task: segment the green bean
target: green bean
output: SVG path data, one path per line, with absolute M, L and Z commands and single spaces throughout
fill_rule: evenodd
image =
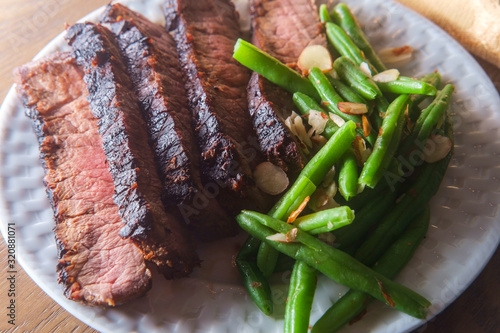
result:
M 313 157 L 306 165 L 299 175 L 299 179 L 301 176 L 309 178 L 317 187 L 321 183 L 324 177 L 334 164 L 351 145 L 356 135 L 355 131 L 356 126 L 353 122 L 348 121 L 341 127 Z
M 346 4 L 341 3 L 335 6 L 332 14 L 335 22 L 344 29 L 354 43 L 359 47 L 372 66 L 379 72 L 385 71 L 386 67 L 375 52 L 367 39 L 358 22 Z
M 317 234 L 331 231 L 350 224 L 355 219 L 354 212 L 347 205 L 325 210 L 310 214 L 298 218 L 292 223 L 297 227 L 312 234 Z
M 256 265 L 254 256 L 256 255 L 261 242 L 259 239 L 250 236 L 242 247 L 235 260 L 239 272 L 242 277 L 244 286 L 251 298 L 261 311 L 267 315 L 273 314 L 273 306 L 271 290 L 267 280 Z
M 243 65 L 256 72 L 275 84 L 292 93 L 299 91 L 315 99 L 319 100 L 320 98 L 316 91 L 309 81 L 298 73 L 268 54 L 259 49 L 253 45 L 241 39 L 238 39 L 234 47 L 233 57 Z
M 410 96 L 410 100 L 409 117 L 411 122 L 415 122 L 419 115 L 419 110 L 418 105 L 429 96 L 425 95 L 415 94 Z M 426 82 L 426 83 L 430 84 L 438 89 L 441 82 L 441 76 L 439 72 L 432 72 L 420 78 L 420 81 Z
M 383 219 L 376 229 L 372 231 L 367 239 L 356 252 L 355 257 L 359 260 L 369 265 L 373 264 L 376 260 L 397 237 L 410 221 L 426 206 L 430 199 L 438 189 L 447 167 L 452 154 L 451 150 L 446 158 L 431 164 L 426 164 L 422 167 L 422 171 L 418 178 L 410 189 L 403 195 L 401 199 L 389 213 Z
M 420 142 L 424 142 L 430 135 L 432 131 L 446 112 L 449 107 L 454 89 L 454 86 L 448 83 L 441 91 L 439 95 L 437 96 L 437 100 L 435 104 L 423 121 L 421 126 L 417 129 L 419 130 L 417 138 Z
M 291 212 L 297 209 L 299 204 L 308 196 L 312 195 L 316 189 L 316 185 L 306 176 L 303 175 L 298 177 L 294 184 L 290 188 L 280 199 L 273 207 L 268 213 L 268 215 L 281 220 L 287 219 Z
M 328 112 L 327 112 L 318 104 L 314 100 L 308 96 L 299 92 L 293 93 L 293 100 L 296 106 L 299 110 L 302 115 L 307 115 L 311 110 L 315 110 L 323 113 L 328 116 Z M 321 133 L 326 139 L 330 139 L 333 134 L 340 128 L 328 117 L 323 133 Z
M 421 112 L 410 135 L 405 139 L 401 145 L 400 152 L 403 156 L 406 156 L 416 144 L 420 147 L 426 141 L 441 118 L 449 107 L 454 89 L 454 85 L 448 84 L 440 91 L 430 105 Z
M 278 259 L 279 253 L 267 244 L 262 242 L 258 250 L 256 259 L 256 263 L 258 268 L 262 273 L 265 278 L 269 278 L 273 273 Z
M 369 66 L 369 63 L 364 56 L 363 53 L 354 43 L 341 27 L 331 22 L 326 22 L 325 27 L 328 40 L 338 52 L 340 55 L 350 58 L 358 67 L 365 61 Z
M 385 115 L 390 104 L 385 96 L 377 96 L 375 100 L 375 112 L 373 112 L 370 118 L 370 119 L 377 130 L 379 130 L 382 125 Z
M 316 186 L 312 183 L 310 179 L 304 176 L 299 176 L 292 186 L 273 207 L 268 213 L 268 215 L 281 220 L 287 219 L 290 214 L 298 208 L 307 197 L 312 195 L 316 189 Z M 264 242 L 260 244 L 257 255 L 257 266 L 265 277 L 269 277 L 274 271 L 278 257 L 278 252 Z
M 311 69 L 309 76 L 309 80 L 317 90 L 328 110 L 333 113 L 340 117 L 346 121 L 353 121 L 354 123 L 361 124 L 362 122 L 361 117 L 356 115 L 352 115 L 346 114 L 340 111 L 338 107 L 338 103 L 343 102 L 342 98 L 340 96 L 335 90 L 332 86 L 325 74 L 321 72 L 322 71 L 315 67 Z M 373 145 L 376 139 L 375 133 L 370 133 L 370 135 L 366 138 L 369 143 Z M 360 136 L 364 137 L 363 129 L 359 128 L 357 131 L 360 135 Z
M 386 82 L 376 82 L 376 83 L 382 92 L 386 92 L 398 94 L 418 94 L 432 96 L 436 94 L 437 90 L 434 86 L 430 84 L 423 81 L 408 78 L 404 78 L 400 76 L 397 80 Z
M 336 162 L 350 146 L 355 136 L 355 129 L 356 125 L 352 122 L 346 122 L 327 142 L 314 156 L 306 165 L 299 175 L 298 180 L 304 177 L 308 179 L 315 185 L 319 185 L 327 173 Z M 269 249 L 267 245 L 261 245 L 257 259 L 258 267 L 267 275 L 273 272 L 278 257 L 276 253 Z M 297 200 L 297 197 L 291 195 L 287 197 L 288 193 L 284 196 L 288 198 L 284 202 L 291 202 L 299 206 L 303 201 Z M 277 210 L 282 214 L 283 210 L 278 208 L 270 210 L 274 217 L 278 216 L 282 219 L 289 215 L 277 215 Z M 299 192 L 297 196 L 304 195 L 304 192 Z M 284 203 L 282 201 L 280 205 Z
M 392 142 L 399 142 L 401 136 L 396 136 L 401 133 L 402 124 L 401 120 L 404 119 L 404 112 L 407 106 L 409 97 L 408 95 L 402 95 L 394 101 L 390 105 L 381 127 L 379 135 L 373 149 L 373 151 L 364 165 L 359 178 L 359 184 L 363 186 L 367 185 L 372 188 L 374 187 L 382 176 L 386 169 L 392 156 L 390 155 L 394 147 L 390 147 Z
M 353 89 L 338 79 L 333 78 L 332 76 L 328 75 L 327 77 L 335 91 L 339 94 L 344 101 L 349 102 L 355 103 L 368 104 L 366 100 L 361 96 Z
M 300 261 L 296 261 L 292 273 L 290 283 L 288 296 L 285 309 L 284 332 L 296 333 L 301 332 L 307 332 L 309 327 L 309 321 L 313 299 L 317 281 L 317 270 Z
M 373 268 L 377 272 L 391 279 L 395 277 L 406 265 L 413 255 L 418 246 L 425 236 L 428 228 L 430 216 L 429 206 L 415 219 L 410 224 L 399 238 L 391 246 L 377 262 Z M 353 319 L 361 313 L 372 299 L 372 297 L 362 292 L 351 289 L 329 308 L 317 322 L 313 326 L 311 333 L 322 333 L 326 332 L 331 333 L 335 332 Z
M 273 236 L 276 232 L 289 233 L 294 227 L 285 223 L 262 214 L 257 218 L 247 215 L 244 210 L 236 219 L 241 227 L 250 234 L 269 244 L 281 252 L 305 263 L 321 272 L 331 279 L 347 287 L 369 293 L 373 297 L 397 309 L 417 318 L 426 318 L 426 309 L 431 303 L 420 295 L 405 287 L 391 281 L 380 274 L 375 272 L 343 252 L 327 245 L 314 237 L 297 228 L 295 237 L 296 243 L 284 243 L 271 240 L 267 238 Z
M 374 81 L 368 76 L 350 59 L 347 57 L 343 56 L 338 58 L 334 61 L 334 68 L 340 78 L 352 88 L 357 91 L 360 95 L 368 100 L 374 100 L 378 96 L 382 96 L 382 92 Z
M 355 220 L 351 224 L 336 230 L 332 233 L 335 235 L 336 241 L 340 249 L 344 250 L 357 244 L 360 243 L 367 234 L 372 226 L 380 220 L 394 203 L 399 193 L 395 190 L 378 196 L 372 200 L 368 201 L 362 208 L 356 210 Z
M 358 188 L 358 178 L 359 176 L 357 162 L 353 149 L 348 149 L 344 154 L 341 159 L 339 163 L 340 167 L 339 173 L 338 184 L 341 195 L 348 201 L 357 194 Z
M 331 17 L 327 7 L 326 4 L 321 4 L 319 8 L 319 16 L 320 20 L 322 23 L 331 22 Z

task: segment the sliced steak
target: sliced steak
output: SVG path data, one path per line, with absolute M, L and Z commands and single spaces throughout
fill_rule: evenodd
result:
M 327 45 L 317 13 L 317 9 L 313 1 L 309 0 L 251 0 L 251 14 L 253 34 L 252 42 L 257 46 L 282 62 L 293 66 L 304 48 L 309 45 Z M 258 136 L 261 148 L 267 155 L 269 161 L 281 167 L 293 179 L 303 167 L 306 161 L 305 157 L 301 154 L 300 144 L 283 121 L 290 116 L 294 108 L 291 94 L 269 82 L 264 78 L 254 73 L 248 87 L 249 110 Z
M 254 72 L 248 85 L 248 103 L 250 112 L 261 150 L 265 152 L 268 161 L 278 166 L 286 172 L 289 178 L 293 179 L 296 178 L 306 163 L 306 159 L 300 148 L 300 143 L 283 121 L 290 116 L 295 108 L 291 94 L 270 82 L 265 78 Z
M 44 183 L 54 211 L 56 225 L 54 229 L 59 252 L 59 263 L 57 267 L 60 282 L 64 285 L 66 297 L 89 304 L 110 306 L 121 303 L 145 293 L 151 287 L 151 272 L 147 269 L 142 253 L 130 240 L 122 240 L 118 233 L 123 223 L 113 199 L 114 185 L 106 164 L 106 160 L 96 122 L 90 110 L 82 70 L 76 66 L 76 61 L 67 53 L 58 53 L 16 69 L 15 74 L 18 92 L 26 108 L 26 115 L 32 119 L 34 130 L 38 139 L 41 159 L 45 172 Z
M 291 65 L 296 63 L 300 54 L 305 47 L 309 45 L 322 45 L 326 46 L 326 39 L 318 15 L 318 10 L 313 0 L 251 0 L 251 14 L 253 34 L 252 39 L 252 43 L 282 62 Z
M 252 170 L 261 158 L 252 124 L 248 111 L 246 88 L 251 73 L 232 58 L 234 44 L 241 33 L 237 14 L 232 3 L 228 0 L 167 0 L 165 6 L 166 28 L 173 36 L 177 44 L 181 67 L 186 74 L 186 86 L 188 101 L 195 123 L 195 129 L 201 154 L 200 165 L 203 183 L 218 187 L 225 206 L 235 212 L 244 207 L 248 207 L 249 201 L 241 200 L 250 197 L 254 203 L 259 203 L 263 205 L 267 203 L 260 192 L 254 186 L 252 180 Z
M 102 137 L 104 150 L 115 187 L 114 200 L 125 224 L 120 233 L 124 238 L 130 238 L 142 251 L 146 259 L 156 264 L 160 272 L 168 278 L 186 276 L 199 262 L 194 247 L 183 227 L 173 215 L 167 213 L 161 199 L 162 185 L 156 169 L 153 151 L 148 142 L 148 133 L 124 63 L 113 35 L 109 30 L 99 25 L 87 23 L 73 25 L 67 29 L 66 39 L 71 45 L 77 61 L 83 67 L 85 74 L 84 78 L 89 92 L 88 98 L 93 115 L 98 119 L 99 132 Z
M 192 117 L 187 105 L 183 74 L 179 66 L 175 42 L 163 26 L 153 23 L 141 15 L 120 4 L 114 4 L 108 6 L 102 18 L 103 23 L 114 33 L 122 55 L 126 61 L 131 80 L 149 130 L 150 140 L 153 146 L 163 187 L 162 196 L 165 206 L 179 206 L 179 217 L 186 222 L 197 238 L 204 240 L 210 240 L 236 234 L 237 230 L 234 220 L 227 215 L 215 198 L 207 198 L 207 205 L 201 205 L 197 210 L 184 211 L 185 206 L 193 207 L 203 192 L 199 169 L 200 156 L 192 126 Z

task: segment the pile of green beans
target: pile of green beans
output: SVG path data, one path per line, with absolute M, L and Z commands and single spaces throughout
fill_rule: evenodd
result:
M 314 111 L 321 112 L 325 125 L 321 134 L 327 143 L 314 149 L 315 153 L 291 186 L 267 214 L 243 210 L 236 219 L 242 229 L 250 234 L 236 258 L 236 264 L 250 297 L 263 313 L 271 316 L 274 307 L 269 279 L 277 270 L 277 266 L 291 268 L 291 278 L 285 313 L 284 332 L 307 332 L 310 326 L 309 319 L 319 273 L 352 289 L 330 308 L 312 328 L 312 332 L 335 332 L 360 313 L 372 299 L 376 299 L 416 318 L 425 318 L 430 302 L 415 292 L 390 280 L 404 267 L 425 235 L 430 217 L 429 202 L 438 189 L 453 153 L 453 148 L 443 159 L 429 164 L 421 159 L 404 175 L 401 161 L 415 151 L 420 152 L 426 141 L 435 133 L 448 137 L 453 144 L 453 131 L 448 111 L 454 89 L 453 85 L 447 84 L 441 89 L 441 75 L 436 71 L 418 79 L 402 76 L 388 82 L 379 82 L 374 75 L 388 70 L 368 41 L 359 24 L 347 5 L 340 3 L 329 12 L 327 5 L 319 6 L 319 17 L 323 25 L 331 55 L 335 56 L 330 73 L 311 67 L 306 77 L 244 40 L 238 40 L 234 49 L 234 58 L 242 64 L 293 94 L 293 101 L 299 114 L 306 119 Z M 332 198 L 327 198 L 339 207 L 319 209 L 311 204 L 300 212 L 310 196 L 324 194 L 327 187 Z M 334 168 L 337 194 L 325 178 Z M 345 109 L 348 103 L 364 104 L 367 108 Z M 426 98 L 431 103 L 421 111 L 420 106 Z M 370 153 L 361 155 L 364 143 Z M 333 245 L 320 239 L 335 240 Z M 284 264 L 280 258 L 289 258 Z

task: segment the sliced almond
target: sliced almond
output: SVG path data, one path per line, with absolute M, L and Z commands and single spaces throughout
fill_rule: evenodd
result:
M 312 147 L 312 143 L 304 125 L 301 117 L 296 117 L 294 120 L 294 124 L 297 135 L 300 141 L 310 148 Z
M 369 124 L 368 118 L 364 115 L 362 115 L 363 136 L 368 137 L 370 135 L 371 131 L 372 128 L 370 122 Z
M 266 237 L 266 239 L 273 241 L 279 242 L 282 243 L 289 243 L 289 242 L 286 235 L 281 233 L 277 233 Z
M 315 135 L 311 137 L 311 141 L 318 147 L 322 147 L 327 143 L 327 139 L 323 136 L 321 135 Z
M 298 228 L 294 228 L 287 232 L 286 237 L 287 242 L 294 242 L 297 236 L 298 230 Z
M 397 80 L 399 78 L 400 72 L 396 69 L 388 69 L 388 70 L 381 72 L 374 76 L 373 75 L 373 80 L 377 82 L 388 82 Z
M 353 148 L 356 158 L 358 165 L 362 167 L 366 161 L 368 157 L 367 156 L 367 152 L 366 143 L 364 139 L 358 136 L 356 136 L 353 143 Z M 370 152 L 368 153 L 371 153 L 371 149 Z
M 406 63 L 410 60 L 412 56 L 413 50 L 410 46 L 406 45 L 401 47 L 391 48 L 384 49 L 379 52 L 379 56 L 382 62 L 386 64 L 397 64 L 395 63 L 402 64 Z
M 339 102 L 337 105 L 340 111 L 346 114 L 353 115 L 359 115 L 367 113 L 368 111 L 366 104 L 361 103 L 343 102 Z
M 360 67 L 361 71 L 367 75 L 368 77 L 372 77 L 372 75 L 370 67 L 368 63 L 366 62 L 362 62 L 359 67 Z
M 287 220 L 287 223 L 293 223 L 295 220 L 306 207 L 308 202 L 309 202 L 310 198 L 308 195 L 304 200 L 299 206 L 296 210 L 291 213 Z
M 303 73 L 305 75 L 309 74 L 310 70 L 314 67 L 318 68 L 323 72 L 328 72 L 333 68 L 333 64 L 331 56 L 327 48 L 321 45 L 310 45 L 303 49 L 298 59 L 297 65 Z
M 451 141 L 448 137 L 440 135 L 431 135 L 427 141 L 423 149 L 423 159 L 428 163 L 433 163 L 442 159 L 445 158 L 450 151 L 452 147 Z
M 323 132 L 327 122 L 328 118 L 323 116 L 327 116 L 322 112 L 314 110 L 310 110 L 309 113 L 308 119 L 308 123 L 311 127 L 311 136 L 320 134 Z
M 324 188 L 327 195 L 332 198 L 336 195 L 337 191 L 337 183 L 334 181 Z
M 279 167 L 269 162 L 264 162 L 256 166 L 254 173 L 254 177 L 256 185 L 260 189 L 264 192 L 272 195 L 276 195 L 281 193 L 287 188 L 289 184 L 289 180 L 285 172 Z
M 333 113 L 329 113 L 329 116 L 332 121 L 338 126 L 340 127 L 344 125 L 346 121 L 339 116 Z

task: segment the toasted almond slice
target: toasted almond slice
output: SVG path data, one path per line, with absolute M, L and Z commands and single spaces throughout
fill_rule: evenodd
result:
M 289 184 L 289 180 L 285 172 L 279 167 L 269 162 L 264 162 L 256 166 L 254 173 L 254 177 L 256 185 L 260 189 L 264 192 L 272 195 L 276 195 L 281 193 L 287 188 Z
M 370 135 L 372 127 L 371 126 L 366 115 L 362 115 L 362 119 L 363 133 L 365 137 L 368 137 Z
M 338 126 L 340 127 L 344 125 L 346 121 L 339 116 L 333 113 L 329 113 L 329 116 L 332 121 Z
M 312 143 L 304 125 L 301 117 L 296 117 L 294 120 L 294 124 L 297 135 L 299 139 L 306 147 L 311 148 L 312 148 Z
M 423 159 L 428 163 L 432 163 L 440 160 L 446 157 L 452 147 L 451 141 L 448 137 L 440 135 L 431 135 L 427 141 L 423 149 Z
M 310 199 L 310 196 L 307 196 L 304 200 L 299 206 L 296 210 L 291 213 L 287 220 L 287 223 L 293 223 L 295 220 L 305 208 Z
M 361 71 L 367 75 L 368 77 L 372 77 L 372 75 L 369 64 L 366 62 L 362 62 L 359 67 L 360 67 Z
M 311 131 L 311 136 L 320 134 L 323 132 L 327 122 L 328 118 L 323 117 L 324 114 L 322 112 L 314 110 L 310 110 L 309 113 L 308 119 L 308 123 L 311 127 L 312 133 Z
M 297 236 L 298 230 L 298 228 L 294 228 L 287 232 L 286 237 L 287 242 L 294 242 Z
M 343 102 L 339 102 L 337 105 L 340 111 L 346 114 L 353 115 L 359 115 L 367 113 L 368 111 L 366 104 L 361 103 Z
M 324 188 L 325 192 L 328 196 L 332 198 L 336 195 L 338 187 L 337 188 L 337 183 L 334 181 L 333 181 Z
M 366 161 L 369 155 L 370 153 L 371 155 L 371 149 L 367 155 L 367 152 L 366 143 L 364 139 L 358 136 L 356 136 L 353 143 L 353 148 L 356 158 L 358 165 L 362 167 Z
M 333 66 L 332 58 L 327 48 L 321 45 L 309 45 L 303 49 L 298 59 L 297 65 L 303 73 L 305 75 L 309 74 L 310 70 L 314 67 L 318 68 L 323 72 L 327 72 L 331 70 Z
M 269 240 L 278 242 L 283 243 L 289 243 L 289 242 L 286 235 L 281 233 L 278 233 L 271 235 L 265 238 Z
M 327 139 L 323 136 L 321 135 L 315 135 L 311 137 L 311 141 L 318 147 L 322 147 L 327 143 Z
M 396 69 L 388 69 L 388 70 L 381 72 L 374 76 L 373 75 L 373 80 L 377 82 L 388 82 L 397 80 L 400 74 L 400 72 Z
M 397 63 L 400 64 L 406 63 L 410 60 L 412 56 L 413 50 L 410 46 L 406 45 L 405 46 L 394 48 L 390 48 L 384 49 L 379 52 L 379 56 L 382 62 L 388 64 L 393 64 Z

